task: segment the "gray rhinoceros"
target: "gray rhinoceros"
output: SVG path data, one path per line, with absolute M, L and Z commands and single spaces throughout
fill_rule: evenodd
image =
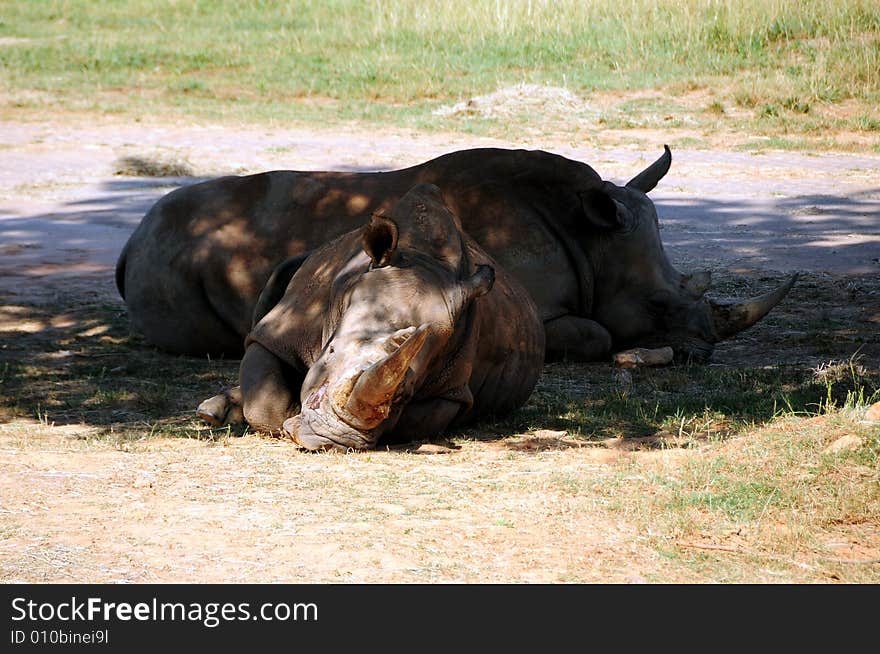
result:
M 371 449 L 383 437 L 431 437 L 451 425 L 484 416 L 507 413 L 526 402 L 541 372 L 544 355 L 544 331 L 535 306 L 527 292 L 466 235 L 435 185 L 421 184 L 413 188 L 386 215 L 375 213 L 368 224 L 328 243 L 308 256 L 280 266 L 264 290 L 239 370 L 240 388 L 204 401 L 197 412 L 211 423 L 221 423 L 242 412 L 249 425 L 264 431 L 287 433 L 306 449 L 340 448 Z
M 261 289 L 278 262 L 302 254 L 363 222 L 370 213 L 392 207 L 415 183 L 426 182 L 438 185 L 448 206 L 460 217 L 463 227 L 534 299 L 545 327 L 548 357 L 566 356 L 579 360 L 601 360 L 614 349 L 671 345 L 679 359 L 707 360 L 716 343 L 754 324 L 787 295 L 794 278 L 767 295 L 744 301 L 716 301 L 704 297 L 709 285 L 709 273 L 682 274 L 673 267 L 662 248 L 655 207 L 646 195 L 669 170 L 672 155 L 667 147 L 661 157 L 623 187 L 603 180 L 589 165 L 542 151 L 477 149 L 454 152 L 413 167 L 389 172 L 364 173 L 276 171 L 241 177 L 224 177 L 175 190 L 159 200 L 143 219 L 122 252 L 117 268 L 117 285 L 128 306 L 132 326 L 156 346 L 175 353 L 239 355 Z

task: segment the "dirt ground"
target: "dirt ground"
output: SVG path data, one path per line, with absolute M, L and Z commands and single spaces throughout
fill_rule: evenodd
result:
M 635 483 L 649 489 L 653 475 L 672 475 L 688 449 L 615 447 L 572 440 L 563 432 L 527 430 L 500 438 L 467 441 L 430 456 L 426 447 L 360 454 L 304 454 L 287 443 L 253 435 L 205 439 L 162 432 L 133 440 L 106 438 L 114 423 L 99 425 L 38 409 L 35 416 L 0 415 L 0 580 L 102 582 L 457 582 L 562 582 L 815 581 L 806 564 L 775 566 L 773 555 L 720 573 L 698 557 L 717 554 L 708 541 L 695 545 L 698 558 L 686 565 L 657 545 L 657 534 L 618 506 L 614 491 Z M 463 135 L 368 132 L 354 126 L 333 131 L 121 123 L 108 122 L 0 123 L 0 353 L 0 367 L 13 365 L 26 336 L 46 346 L 41 360 L 60 367 L 83 353 L 66 344 L 68 339 L 118 339 L 108 326 L 77 319 L 79 307 L 97 307 L 124 320 L 124 307 L 113 286 L 113 266 L 122 246 L 149 206 L 170 189 L 203 177 L 275 169 L 379 170 L 407 166 L 455 149 L 486 146 L 541 148 L 585 161 L 606 178 L 623 183 L 662 153 L 663 133 L 637 132 L 638 147 L 583 148 L 561 141 L 511 143 Z M 863 155 L 675 150 L 672 169 L 654 193 L 666 248 L 679 269 L 709 268 L 722 280 L 720 291 L 739 291 L 733 275 L 742 275 L 754 287 L 768 286 L 795 270 L 808 275 L 796 290 L 797 303 L 718 350 L 717 365 L 778 363 L 780 358 L 810 366 L 858 351 L 867 367 L 880 366 L 880 156 Z M 880 555 L 877 520 L 844 535 L 826 534 L 827 556 L 869 560 Z M 125 156 L 186 162 L 193 174 L 182 179 L 115 175 Z M 608 366 L 550 369 L 541 391 L 549 394 L 571 377 L 610 376 Z M 831 345 L 806 341 L 809 322 L 823 324 Z M 234 362 L 213 362 L 218 383 L 234 376 Z M 108 367 L 128 365 L 108 358 Z

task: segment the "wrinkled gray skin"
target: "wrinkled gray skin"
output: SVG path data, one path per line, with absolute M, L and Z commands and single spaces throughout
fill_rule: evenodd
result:
M 679 360 L 707 361 L 716 342 L 731 337 L 760 319 L 787 294 L 795 278 L 765 296 L 743 302 L 710 300 L 704 295 L 710 284 L 709 273 L 682 274 L 669 263 L 660 239 L 655 207 L 646 195 L 668 171 L 672 156 L 667 147 L 662 157 L 623 187 L 603 180 L 588 165 L 541 151 L 482 149 L 458 151 L 410 168 L 382 173 L 349 173 L 277 171 L 242 177 L 226 177 L 179 189 L 162 198 L 147 214 L 120 255 L 116 282 L 127 304 L 133 328 L 160 348 L 177 353 L 238 356 L 262 287 L 277 263 L 303 254 L 361 223 L 374 211 L 391 208 L 414 183 L 429 182 L 440 187 L 445 202 L 460 218 L 464 228 L 503 268 L 526 288 L 538 307 L 545 328 L 548 358 L 564 357 L 584 361 L 608 359 L 610 352 L 634 346 L 672 346 Z
M 279 266 L 262 293 L 240 368 L 240 389 L 204 401 L 197 412 L 214 425 L 243 416 L 255 429 L 272 432 L 284 431 L 305 449 L 371 449 L 382 439 L 431 437 L 449 426 L 485 415 L 507 413 L 524 403 L 536 384 L 543 365 L 544 331 L 536 308 L 525 290 L 502 270 L 462 231 L 458 220 L 446 206 L 437 187 L 422 183 L 406 194 L 388 215 L 374 215 L 366 226 L 339 237 L 310 255 Z

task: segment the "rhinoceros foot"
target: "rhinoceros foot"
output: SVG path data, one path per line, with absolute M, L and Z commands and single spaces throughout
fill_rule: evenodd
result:
M 242 407 L 240 387 L 234 387 L 202 402 L 196 410 L 197 416 L 210 425 L 216 427 L 244 423 L 244 416 Z

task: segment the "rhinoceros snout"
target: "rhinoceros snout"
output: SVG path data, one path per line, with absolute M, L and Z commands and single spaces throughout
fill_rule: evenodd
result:
M 690 342 L 673 347 L 674 356 L 673 357 L 674 362 L 678 364 L 706 364 L 710 359 L 714 350 L 714 346 L 710 343 L 700 342 Z
M 331 448 L 335 445 L 329 439 L 322 437 L 309 430 L 301 430 L 301 416 L 297 415 L 285 420 L 282 426 L 283 432 L 297 444 L 305 449 L 313 451 Z
M 304 410 L 303 413 L 285 420 L 282 427 L 284 433 L 302 448 L 312 451 L 334 449 L 342 451 L 371 449 L 375 444 L 368 434 L 358 432 L 343 422 L 327 416 L 318 411 Z

